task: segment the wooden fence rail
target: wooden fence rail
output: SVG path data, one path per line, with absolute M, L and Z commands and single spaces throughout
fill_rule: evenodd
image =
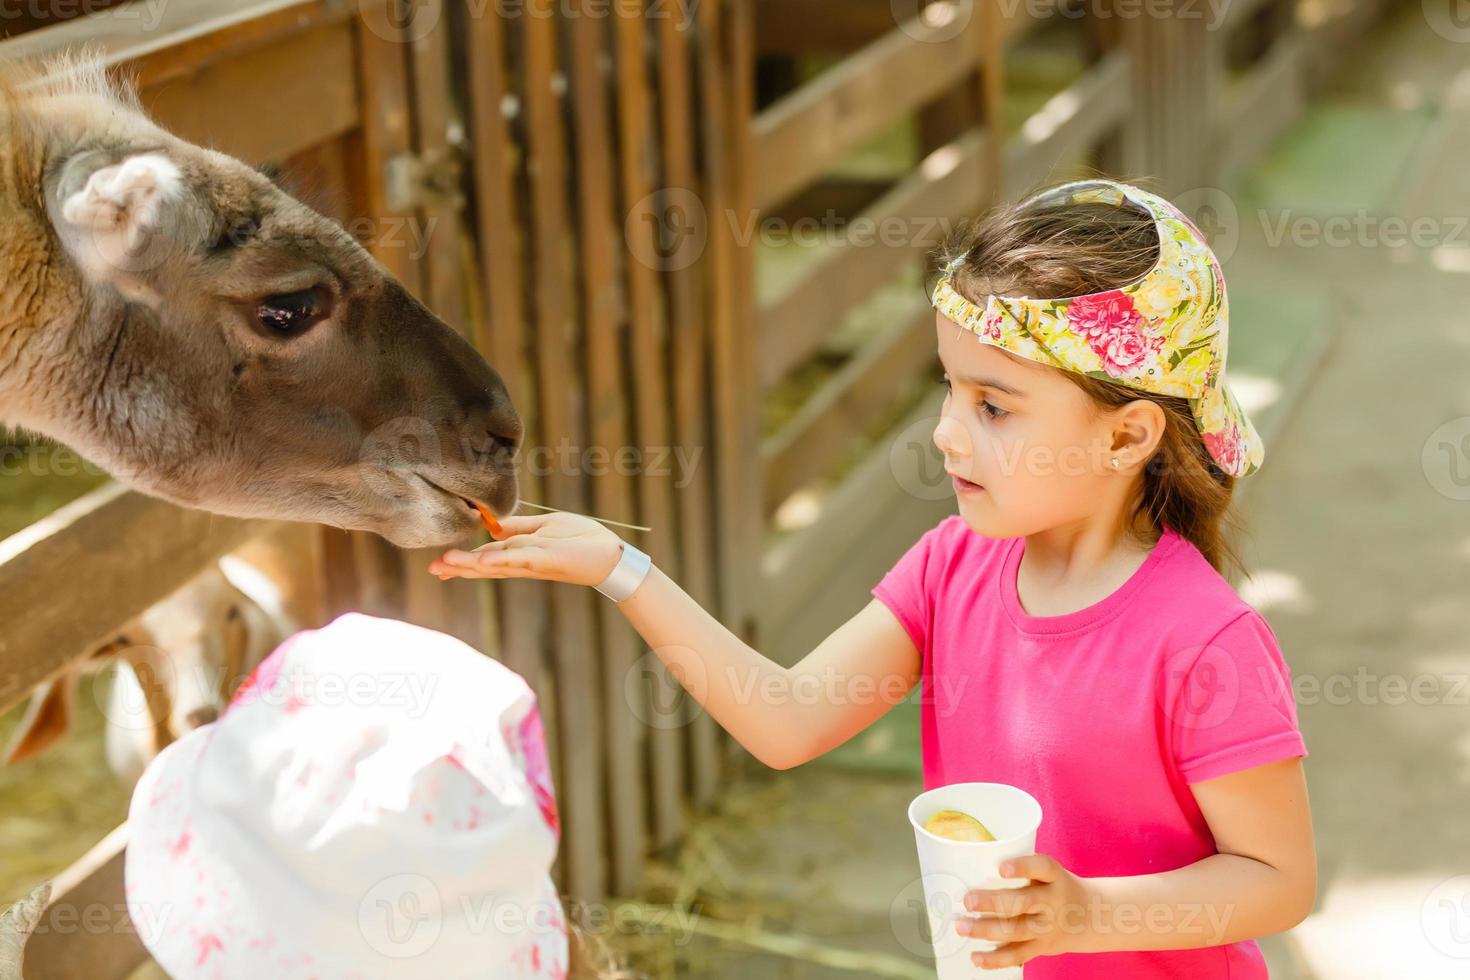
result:
M 272 526 L 267 522 L 238 521 L 168 505 L 109 484 L 68 505 L 0 544 L 0 618 L 6 625 L 0 640 L 0 712 L 27 696 L 31 689 L 66 669 L 90 647 L 196 576 L 207 564 Z M 78 589 L 79 572 L 91 585 Z

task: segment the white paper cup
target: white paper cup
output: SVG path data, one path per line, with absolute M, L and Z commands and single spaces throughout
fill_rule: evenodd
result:
M 994 950 L 999 944 L 957 933 L 956 918 L 977 915 L 965 909 L 964 894 L 973 889 L 1020 888 L 1030 883 L 1028 879 L 1002 879 L 998 866 L 1006 859 L 1035 854 L 1036 835 L 1043 815 L 1039 802 L 1025 791 L 1006 784 L 970 782 L 947 785 L 923 793 L 913 800 L 907 812 L 915 833 L 929 925 L 939 980 L 1018 980 L 1024 975 L 1020 966 L 986 971 L 972 964 L 971 952 Z M 952 841 L 927 832 L 923 825 L 940 810 L 958 810 L 977 818 L 997 839 L 992 842 Z

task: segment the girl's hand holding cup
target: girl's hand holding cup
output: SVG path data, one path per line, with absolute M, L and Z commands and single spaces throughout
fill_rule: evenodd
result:
M 1001 864 L 999 871 L 1004 878 L 1030 878 L 1031 884 L 1015 889 L 971 889 L 964 894 L 964 907 L 968 913 L 984 913 L 986 917 L 965 915 L 957 916 L 954 927 L 959 934 L 999 944 L 995 950 L 972 952 L 973 965 L 989 970 L 1020 966 L 1036 957 L 1088 950 L 1089 924 L 1084 920 L 1095 904 L 1086 880 L 1075 876 L 1050 856 L 1037 854 L 1009 859 Z
M 502 578 L 529 578 L 592 586 L 600 584 L 620 561 L 623 542 L 614 531 L 595 520 L 581 515 L 558 511 L 544 514 L 506 517 L 498 521 L 502 533 L 496 539 L 472 551 L 453 549 L 430 564 L 429 571 L 442 579 L 459 578 L 497 579 Z

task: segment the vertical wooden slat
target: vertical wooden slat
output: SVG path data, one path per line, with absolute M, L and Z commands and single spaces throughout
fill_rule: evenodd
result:
M 446 173 L 453 169 L 458 149 L 451 143 L 451 130 L 460 128 L 457 113 L 450 99 L 451 78 L 448 47 L 452 25 L 444 8 L 445 0 L 420 0 L 414 18 L 434 25 L 431 30 L 417 33 L 410 46 L 416 147 L 420 156 L 430 164 L 445 162 Z M 426 246 L 421 258 L 424 287 L 422 298 L 438 317 L 463 334 L 469 334 L 459 242 L 461 229 L 461 201 L 447 183 L 425 197 L 418 216 L 424 225 L 420 236 L 410 236 L 409 244 Z
M 1110 11 L 1104 8 L 1097 13 L 1086 18 L 1084 24 L 1087 39 L 1089 63 L 1095 63 L 1114 50 L 1126 50 L 1126 46 L 1119 30 L 1117 18 L 1106 16 Z M 1122 173 L 1123 131 L 1116 129 L 1101 137 L 1093 148 L 1087 162 L 1106 174 Z
M 281 184 L 288 191 L 327 217 L 345 225 L 352 218 L 354 205 L 361 203 L 360 185 L 349 149 L 362 147 L 360 139 L 332 138 L 281 163 Z M 346 612 L 360 608 L 361 592 L 360 571 L 356 557 L 353 532 L 320 525 L 312 530 L 318 537 L 320 564 L 316 570 L 322 589 L 322 619 L 326 621 Z
M 1158 125 L 1161 114 L 1160 97 L 1162 93 L 1156 85 L 1162 76 L 1168 55 L 1168 49 L 1155 25 L 1147 24 L 1147 18 L 1141 18 L 1135 28 L 1141 35 L 1141 46 L 1146 55 L 1135 63 L 1135 95 L 1141 91 L 1145 94 L 1142 105 L 1146 128 L 1145 139 L 1146 154 L 1140 162 L 1141 166 L 1136 176 L 1158 177 L 1163 170 L 1162 148 L 1166 148 L 1161 139 Z
M 1214 115 L 1214 108 L 1210 101 L 1203 69 L 1205 65 L 1206 21 L 1192 4 L 1175 1 L 1170 10 L 1171 70 L 1178 83 L 1170 86 L 1170 98 L 1167 106 L 1174 153 L 1167 189 L 1168 194 L 1177 194 L 1203 185 L 1208 144 L 1205 136 L 1207 123 Z
M 675 487 L 683 587 L 703 606 L 711 609 L 716 601 L 710 507 L 712 496 L 707 399 L 708 321 L 700 302 L 704 265 L 697 259 L 709 230 L 695 170 L 690 45 L 693 25 L 673 16 L 658 17 L 660 102 L 664 172 L 661 228 L 667 233 L 657 254 L 666 256 L 673 383 L 674 442 L 683 456 L 671 456 L 671 465 L 689 464 L 689 472 L 675 471 L 687 484 Z M 714 721 L 687 698 L 689 778 L 693 800 L 700 805 L 713 804 L 719 788 L 719 747 Z
M 606 18 L 594 14 L 596 0 L 577 0 L 576 14 L 569 24 L 573 105 L 577 151 L 575 156 L 580 215 L 580 246 L 590 444 L 614 460 L 629 441 L 628 390 L 623 369 L 623 302 L 618 278 L 623 244 L 622 223 L 616 219 L 609 123 L 610 101 L 602 66 L 608 43 Z M 640 721 L 646 715 L 627 699 L 641 693 L 641 688 L 624 684 L 642 652 L 641 639 L 619 612 L 605 602 L 599 608 L 606 732 L 597 748 L 605 752 L 610 812 L 611 886 L 615 894 L 630 895 L 637 891 L 647 849 L 644 752 L 646 743 Z M 624 523 L 634 523 L 634 488 L 632 476 L 614 466 L 590 480 L 593 513 Z M 594 751 L 593 745 L 578 750 Z
M 450 129 L 454 122 L 449 97 L 450 77 L 448 43 L 451 27 L 442 0 L 424 0 L 415 8 L 411 25 L 432 25 L 429 30 L 414 29 L 408 51 L 410 57 L 415 145 L 421 161 L 451 170 L 456 151 L 450 142 Z M 411 218 L 418 225 L 413 233 L 402 233 L 400 247 L 424 252 L 408 256 L 420 266 L 421 299 L 436 315 L 462 334 L 470 334 L 465 307 L 465 289 L 461 251 L 460 201 L 445 188 L 437 188 L 425 197 Z M 474 580 L 456 579 L 444 583 L 426 572 L 429 562 L 442 553 L 443 548 L 413 549 L 405 555 L 405 604 L 410 620 L 448 632 L 479 648 L 485 643 L 480 611 L 480 593 L 484 586 Z
M 389 160 L 412 149 L 407 70 L 403 57 L 403 38 L 394 33 L 401 30 L 403 18 L 387 14 L 388 5 L 400 0 L 364 0 L 356 31 L 358 82 L 361 101 L 362 125 L 357 147 L 361 170 L 353 211 L 368 218 L 372 229 L 381 230 L 390 221 L 407 221 L 409 214 L 392 206 L 387 195 Z M 354 540 L 361 587 L 360 604 L 365 611 L 384 616 L 403 617 L 404 568 L 400 551 L 376 535 L 357 534 Z M 420 293 L 419 270 L 406 249 L 383 247 L 382 234 L 374 234 L 368 246 L 377 259 L 414 294 Z
M 1199 171 L 1196 177 L 1196 186 L 1217 187 L 1222 180 L 1222 155 L 1216 136 L 1216 127 L 1221 111 L 1221 95 L 1225 82 L 1224 38 L 1221 30 L 1202 25 L 1198 33 L 1198 71 L 1205 104 L 1199 112 L 1196 121 L 1198 150 L 1200 157 Z
M 360 586 L 352 533 L 333 528 L 324 527 L 320 529 L 321 541 L 324 618 L 328 620 L 358 608 Z
M 477 347 L 490 356 L 522 414 L 525 427 L 523 455 L 542 443 L 544 419 L 537 406 L 527 288 L 532 260 L 524 228 L 529 209 L 519 194 L 519 177 L 525 173 L 525 154 L 511 120 L 520 99 L 519 72 L 509 67 L 511 55 L 524 49 L 518 23 L 495 16 L 474 16 L 467 8 L 455 5 L 464 38 L 472 135 L 479 279 L 471 281 L 470 300 L 475 311 Z M 547 656 L 551 609 L 549 582 L 507 579 L 493 583 L 489 605 L 500 638 L 495 654 L 532 684 L 542 710 L 555 785 L 562 799 L 566 779 L 558 687 L 553 680 Z M 542 503 L 547 500 L 544 477 L 535 468 L 519 467 L 520 497 Z M 554 871 L 560 890 L 569 889 L 567 861 L 558 859 Z
M 975 0 L 961 0 L 963 5 L 956 14 L 967 21 L 966 29 L 975 40 L 978 56 L 978 72 L 966 75 L 958 84 L 918 110 L 919 159 L 957 138 L 969 127 L 998 117 L 992 112 L 987 61 L 993 38 L 1000 39 L 1001 5 L 993 3 L 981 5 Z M 1004 41 L 996 40 L 996 46 L 1002 45 Z M 1000 186 L 997 180 L 990 187 Z
M 983 202 L 994 202 L 1005 185 L 1004 150 L 1007 140 L 1004 115 L 1006 78 L 1005 73 L 1005 26 L 1001 4 L 979 0 L 972 0 L 972 15 L 978 19 L 977 41 L 979 49 L 979 97 L 982 121 L 989 131 L 989 138 L 986 144 L 988 184 L 981 192 Z
M 715 472 L 716 556 L 721 620 L 734 631 L 741 634 L 749 580 L 748 555 L 740 540 L 740 511 L 730 479 L 739 464 L 732 441 L 738 428 L 739 393 L 730 375 L 730 362 L 725 360 L 738 340 L 734 335 L 743 324 L 737 305 L 742 276 L 734 231 L 746 217 L 736 210 L 735 164 L 731 147 L 736 140 L 735 101 L 730 90 L 734 82 L 727 49 L 727 22 L 724 3 L 703 3 L 696 12 L 700 28 L 702 69 L 700 76 L 701 130 L 710 221 L 708 247 L 710 278 L 709 289 L 713 409 L 712 432 Z M 760 524 L 747 524 L 744 532 L 760 534 Z
M 1171 13 L 1162 17 L 1143 18 L 1157 22 L 1150 25 L 1156 52 L 1154 88 L 1155 149 L 1157 162 L 1153 169 L 1161 181 L 1164 194 L 1174 194 L 1179 188 L 1174 185 L 1182 163 L 1183 151 L 1168 135 L 1176 124 L 1174 108 L 1185 79 L 1180 75 L 1179 20 Z
M 374 229 L 381 230 L 391 221 L 407 221 L 413 213 L 388 200 L 388 172 L 392 158 L 412 151 L 411 111 L 404 39 L 389 32 L 401 31 L 402 19 L 379 13 L 370 23 L 360 22 L 357 33 L 359 84 L 362 101 L 362 117 L 365 211 Z M 369 249 L 410 292 L 420 296 L 422 284 L 418 265 L 407 248 L 385 247 L 382 234 L 374 234 Z M 363 0 L 375 8 L 402 0 Z
M 674 579 L 682 575 L 676 547 L 672 480 L 648 464 L 671 447 L 666 357 L 658 276 L 649 259 L 657 253 L 656 230 L 643 220 L 628 223 L 629 251 L 627 271 L 635 404 L 636 444 L 642 456 L 638 479 L 643 523 L 653 529 L 647 533 L 645 551 Z M 614 7 L 623 213 L 647 210 L 649 196 L 657 190 L 652 100 L 648 74 L 646 5 L 635 0 L 615 0 Z M 655 726 L 649 733 L 652 762 L 654 846 L 670 845 L 681 835 L 683 820 L 683 768 L 682 735 L 677 729 Z M 650 667 L 657 675 L 664 670 L 661 663 Z
M 984 116 L 985 110 L 983 99 L 977 103 L 980 88 L 972 82 L 980 76 L 967 74 L 960 82 L 918 110 L 917 115 L 918 150 L 919 160 L 956 138 L 968 127 Z M 955 14 L 961 18 L 969 18 L 973 36 L 979 37 L 979 17 L 974 10 L 960 8 Z M 920 13 L 935 0 L 925 0 L 916 6 Z M 902 15 L 909 14 L 908 5 L 903 5 Z M 973 0 L 961 0 L 962 4 L 973 4 Z M 899 8 L 895 4 L 894 15 L 899 16 Z
M 1156 84 L 1165 53 L 1160 50 L 1158 32 L 1145 23 L 1146 18 L 1138 18 L 1138 22 L 1128 25 L 1123 29 L 1135 35 L 1135 43 L 1142 55 L 1133 62 L 1133 86 L 1135 98 L 1143 92 L 1144 98 L 1136 102 L 1141 125 L 1139 136 L 1141 151 L 1135 168 L 1125 177 L 1158 175 L 1160 166 L 1159 143 L 1157 130 L 1158 100 L 1157 93 L 1148 93 L 1148 88 Z
M 525 32 L 526 107 L 529 130 L 529 169 L 533 211 L 529 225 L 534 258 L 537 380 L 542 428 L 550 447 L 565 439 L 573 448 L 583 446 L 581 391 L 574 365 L 581 349 L 568 304 L 571 287 L 567 242 L 565 134 L 556 86 L 558 77 L 557 28 L 554 0 L 534 0 L 526 7 Z M 590 899 L 602 896 L 606 887 L 603 764 L 596 749 L 601 733 L 601 705 L 595 675 L 592 599 L 601 597 L 583 587 L 559 585 L 551 590 L 553 649 L 559 704 L 561 759 L 564 776 L 561 793 L 566 813 L 562 842 L 568 885 L 574 897 Z M 570 471 L 554 457 L 546 485 L 551 506 L 585 513 L 582 473 Z
M 754 610 L 761 594 L 760 565 L 765 535 L 761 504 L 760 467 L 750 464 L 758 455 L 759 417 L 754 248 L 736 243 L 735 232 L 755 218 L 754 176 L 751 171 L 754 106 L 754 16 L 751 0 L 728 0 L 724 5 L 701 5 L 701 16 L 711 7 L 719 13 L 719 40 L 708 52 L 718 51 L 718 78 L 728 80 L 707 101 L 721 105 L 725 192 L 712 239 L 726 238 L 727 294 L 719 305 L 727 315 L 716 314 L 712 358 L 715 365 L 716 478 L 718 489 L 718 546 L 721 559 L 721 599 L 726 624 L 748 642 L 757 642 Z
M 369 532 L 353 532 L 351 541 L 353 558 L 356 565 L 358 586 L 357 609 L 368 614 L 390 618 L 401 618 L 405 613 L 403 601 L 404 569 L 400 551 L 382 538 Z
M 516 229 L 520 221 L 516 200 L 514 141 L 504 110 L 512 94 L 505 67 L 505 28 L 500 16 L 469 16 L 463 21 L 468 82 L 472 171 L 475 194 L 479 279 L 471 293 L 477 308 L 475 334 L 477 345 L 501 374 L 514 404 L 527 414 L 535 391 L 524 356 L 527 343 L 527 326 L 522 288 L 524 265 Z M 499 658 L 531 681 L 543 703 L 548 702 L 541 672 L 543 642 L 548 626 L 548 584 L 537 581 L 507 579 L 493 583 L 494 603 L 500 630 Z M 519 477 L 522 497 L 544 503 L 540 476 L 522 467 Z M 526 446 L 532 446 L 539 419 L 533 411 L 527 418 Z
M 700 144 L 703 151 L 705 202 L 709 218 L 706 254 L 706 294 L 712 403 L 710 460 L 717 491 L 713 492 L 715 545 L 712 556 L 717 588 L 716 605 L 723 623 L 740 633 L 739 589 L 728 571 L 740 556 L 725 552 L 731 539 L 730 514 L 723 511 L 727 496 L 721 482 L 728 474 L 725 460 L 729 389 L 719 380 L 725 371 L 718 359 L 727 348 L 730 335 L 735 329 L 737 276 L 735 242 L 727 216 L 733 215 L 731 170 L 729 158 L 731 109 L 727 95 L 730 82 L 724 43 L 722 1 L 701 3 L 697 11 L 700 69 L 698 80 Z M 715 749 L 722 750 L 730 744 L 726 732 L 710 723 Z
M 1132 108 L 1115 132 L 1099 145 L 1099 165 L 1106 172 L 1125 179 L 1157 175 L 1155 104 L 1157 100 L 1150 95 L 1149 87 L 1158 85 L 1155 66 L 1154 33 L 1147 24 L 1155 18 L 1123 16 L 1119 7 L 1126 0 L 1098 0 L 1109 5 L 1088 20 L 1099 54 L 1108 50 L 1122 50 L 1127 57 Z

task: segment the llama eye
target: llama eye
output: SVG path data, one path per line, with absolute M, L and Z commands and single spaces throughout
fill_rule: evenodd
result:
M 272 336 L 286 338 L 298 336 L 325 317 L 327 307 L 325 294 L 318 287 L 304 290 L 269 296 L 260 302 L 257 312 L 258 321 L 263 329 Z

